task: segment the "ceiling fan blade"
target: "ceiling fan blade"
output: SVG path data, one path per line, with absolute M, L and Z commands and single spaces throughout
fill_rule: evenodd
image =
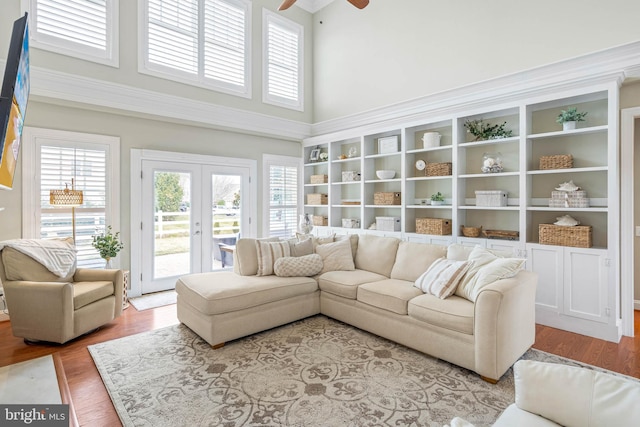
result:
M 294 4 L 296 0 L 284 0 L 283 2 L 278 9 L 280 12 L 289 8 Z
M 350 3 L 359 9 L 363 9 L 364 8 L 369 4 L 369 0 L 348 0 Z

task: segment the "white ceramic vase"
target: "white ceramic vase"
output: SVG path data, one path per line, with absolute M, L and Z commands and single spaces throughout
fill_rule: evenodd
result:
M 563 131 L 571 130 L 576 129 L 576 121 L 570 121 L 566 122 L 563 122 Z

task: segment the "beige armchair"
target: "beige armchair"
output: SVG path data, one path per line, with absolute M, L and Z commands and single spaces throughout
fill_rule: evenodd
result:
M 105 270 L 77 268 L 67 277 L 61 278 L 52 273 L 37 261 L 11 247 L 4 247 L 0 253 L 0 277 L 9 313 L 13 334 L 31 341 L 43 341 L 63 343 L 95 329 L 113 320 L 122 314 L 124 278 L 122 270 Z

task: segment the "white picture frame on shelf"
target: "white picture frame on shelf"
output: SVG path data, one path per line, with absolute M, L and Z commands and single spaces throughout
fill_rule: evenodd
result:
M 395 153 L 399 152 L 399 140 L 398 136 L 391 136 L 389 137 L 384 137 L 378 138 L 378 154 L 388 154 Z
M 315 162 L 319 161 L 320 155 L 321 150 L 319 148 L 315 148 L 311 150 L 309 157 L 309 161 L 311 162 Z

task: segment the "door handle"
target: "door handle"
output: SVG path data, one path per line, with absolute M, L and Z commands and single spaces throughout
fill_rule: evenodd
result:
M 194 235 L 199 235 L 200 233 L 199 229 L 198 231 L 196 231 L 195 230 Z

